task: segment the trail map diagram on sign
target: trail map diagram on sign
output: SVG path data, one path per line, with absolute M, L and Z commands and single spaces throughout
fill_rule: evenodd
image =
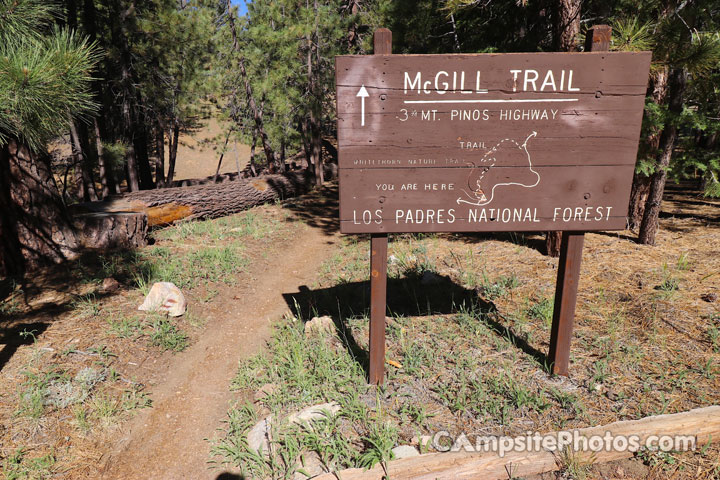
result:
M 527 144 L 530 139 L 537 136 L 537 132 L 533 131 L 521 145 L 513 139 L 505 138 L 487 152 L 480 161 L 481 165 L 469 164 L 473 167 L 468 179 L 469 192 L 463 188 L 462 190 L 470 200 L 461 197 L 456 200 L 458 204 L 464 203 L 471 205 L 482 206 L 492 203 L 497 187 L 513 185 L 531 189 L 540 183 L 540 176 L 533 168 Z M 501 181 L 508 177 L 494 169 L 495 165 L 504 166 L 521 167 L 527 164 L 527 171 L 523 168 L 521 173 L 514 173 L 511 181 Z

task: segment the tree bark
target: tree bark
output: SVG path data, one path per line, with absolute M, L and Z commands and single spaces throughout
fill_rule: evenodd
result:
M 94 212 L 74 215 L 72 219 L 80 241 L 85 249 L 94 250 L 133 249 L 147 245 L 149 227 L 147 215 L 143 212 L 123 212 L 101 213 Z
M 324 179 L 322 163 L 321 134 L 321 130 L 319 122 L 319 114 L 317 104 L 320 100 L 317 94 L 317 81 L 315 77 L 318 73 L 313 67 L 313 54 L 316 50 L 317 40 L 317 26 L 313 36 L 308 36 L 307 41 L 307 71 L 308 81 L 309 115 L 307 121 L 306 133 L 309 137 L 307 142 L 309 153 L 308 163 L 312 165 L 315 177 L 316 185 L 320 186 L 324 183 Z M 315 2 L 315 8 L 317 11 L 317 2 Z
M 547 231 L 546 234 L 545 244 L 546 248 L 546 255 L 552 257 L 559 257 L 561 248 L 562 238 L 562 231 Z
M 160 188 L 166 184 L 165 173 L 165 131 L 162 122 L 158 121 L 156 127 L 155 135 L 156 139 L 156 148 L 158 160 L 156 166 L 156 175 L 155 180 L 156 188 Z
M 139 184 L 141 190 L 154 189 L 154 184 L 149 160 L 148 141 L 148 134 L 144 119 L 140 118 L 135 120 L 135 133 L 133 137 L 139 173 Z M 138 98 L 138 104 L 142 101 Z
M 628 229 L 633 230 L 639 228 L 643 217 L 645 206 L 650 189 L 651 178 L 640 172 L 635 172 L 633 179 L 629 206 L 628 209 Z
M 0 149 L 0 180 L 2 187 L 0 194 L 0 210 L 2 234 L 0 258 L 0 270 L 6 274 L 21 275 L 27 270 L 47 263 L 58 263 L 76 256 L 78 241 L 51 171 L 49 157 L 36 155 L 16 139 L 11 138 L 5 146 Z
M 120 60 L 119 58 L 121 76 L 119 84 L 121 100 L 122 126 L 122 135 L 127 147 L 126 158 L 127 162 L 126 167 L 128 190 L 135 191 L 140 190 L 139 173 L 135 145 L 135 113 L 131 102 L 134 97 L 133 90 L 133 82 L 131 66 L 132 60 L 129 43 L 130 30 L 128 24 L 135 11 L 134 2 L 129 2 L 129 5 L 122 5 L 118 2 L 115 6 L 119 7 L 118 22 L 113 22 L 113 40 L 120 48 Z
M 98 199 L 90 166 L 79 135 L 75 122 L 70 122 L 71 143 L 75 164 L 77 185 L 79 194 L 83 201 L 97 201 Z
M 659 216 L 667 175 L 667 170 L 671 160 L 678 132 L 676 121 L 677 116 L 682 112 L 683 102 L 683 96 L 687 81 L 687 74 L 683 68 L 674 68 L 670 73 L 669 78 L 668 101 L 668 113 L 660 140 L 659 150 L 655 171 L 651 177 L 649 194 L 647 199 L 639 234 L 639 243 L 650 245 L 655 245 L 657 231 L 659 224 Z
M 22 276 L 25 269 L 25 265 L 23 258 L 14 216 L 15 206 L 11 196 L 10 167 L 9 157 L 10 157 L 8 145 L 0 150 L 0 277 L 15 276 L 15 275 Z
M 166 180 L 166 186 L 172 184 L 174 178 L 177 155 L 178 146 L 179 138 L 179 124 L 175 121 L 172 128 L 171 132 L 168 132 L 169 144 L 168 172 Z
M 100 132 L 99 124 L 97 118 L 93 118 L 93 123 L 95 138 L 96 149 L 97 153 L 102 197 L 107 198 L 110 194 L 111 190 L 111 186 L 114 186 L 114 179 L 112 179 L 112 174 L 104 156 L 104 147 Z
M 635 230 L 639 228 L 641 224 L 650 188 L 651 178 L 640 172 L 635 172 L 632 185 L 630 201 L 628 211 L 628 226 L 631 230 Z M 652 71 L 649 91 L 655 103 L 660 104 L 664 103 L 666 99 L 668 87 L 668 72 L 666 67 L 660 67 Z M 662 131 L 657 132 L 651 132 L 640 145 L 638 157 L 644 159 L 657 157 L 659 148 L 660 138 Z
M 577 51 L 576 39 L 580 29 L 581 0 L 554 0 L 553 31 L 553 46 L 556 51 L 570 52 Z

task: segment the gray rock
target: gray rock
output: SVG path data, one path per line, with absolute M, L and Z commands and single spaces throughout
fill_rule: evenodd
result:
M 309 321 L 305 323 L 304 330 L 306 335 L 311 335 L 317 333 L 327 332 L 331 333 L 335 331 L 335 326 L 334 322 L 330 316 L 324 316 L 320 317 L 315 317 Z
M 298 471 L 293 475 L 293 480 L 303 480 L 315 477 L 327 472 L 319 456 L 316 452 L 307 452 L 302 455 L 301 462 L 297 465 L 297 469 L 303 472 Z
M 304 409 L 288 417 L 288 422 L 299 424 L 313 421 L 314 420 L 327 417 L 327 416 L 336 414 L 342 408 L 336 401 L 327 403 L 311 406 Z
M 392 450 L 395 459 L 409 458 L 412 457 L 419 456 L 420 454 L 416 448 L 412 446 L 408 445 L 403 445 L 393 448 Z
M 272 416 L 268 416 L 260 421 L 247 433 L 248 448 L 260 454 L 267 454 L 270 450 L 270 443 L 272 439 L 271 424 Z

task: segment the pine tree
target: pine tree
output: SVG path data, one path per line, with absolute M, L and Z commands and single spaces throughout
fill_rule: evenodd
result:
M 71 30 L 52 27 L 53 20 L 59 13 L 58 6 L 46 0 L 0 0 L 0 137 L 0 268 L 0 275 L 22 274 L 25 268 L 47 262 L 59 262 L 73 256 L 77 241 L 54 180 L 46 150 L 46 142 L 57 134 L 68 131 L 74 118 L 86 116 L 96 109 L 90 88 L 91 72 L 97 60 L 97 51 L 86 39 L 76 36 Z
M 232 18 L 235 23 L 234 34 L 232 22 L 227 21 L 224 43 L 233 47 L 225 47 L 225 58 L 228 66 L 224 82 L 230 92 L 229 109 L 240 131 L 254 144 L 258 141 L 265 152 L 268 170 L 282 169 L 285 162 L 284 151 L 302 148 L 318 184 L 323 182 L 323 161 L 321 157 L 323 136 L 334 132 L 334 55 L 366 50 L 366 33 L 371 30 L 367 25 L 378 20 L 376 2 L 363 2 L 356 0 L 306 0 L 302 1 L 282 0 L 278 1 L 258 0 L 248 5 L 248 15 L 242 19 Z
M 680 7 L 671 2 L 660 5 L 660 18 L 657 24 L 656 34 L 658 38 L 654 52 L 654 62 L 666 73 L 667 83 L 664 105 L 660 105 L 663 115 L 662 127 L 650 178 L 649 189 L 642 217 L 638 239 L 640 243 L 654 245 L 659 222 L 659 216 L 665 185 L 675 149 L 681 134 L 683 113 L 686 105 L 686 95 L 689 79 L 699 80 L 708 77 L 709 73 L 720 66 L 720 38 L 718 38 L 718 25 L 714 20 L 720 12 L 716 2 L 706 0 L 686 1 Z

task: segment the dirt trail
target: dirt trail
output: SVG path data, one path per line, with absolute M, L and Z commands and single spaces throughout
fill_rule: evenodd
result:
M 143 411 L 130 421 L 117 442 L 117 447 L 105 463 L 102 479 L 215 479 L 226 469 L 208 469 L 209 443 L 205 439 L 215 437 L 225 418 L 232 396 L 228 388 L 240 360 L 258 352 L 269 337 L 271 322 L 289 310 L 281 294 L 298 291 L 299 286 L 312 284 L 334 238 L 323 233 L 321 229 L 308 227 L 288 244 L 282 255 L 269 256 L 267 260 L 257 259 L 251 267 L 251 281 L 223 291 L 212 303 L 216 307 L 208 316 L 208 323 L 197 342 L 176 357 L 163 377 L 165 381 L 152 387 L 153 408 Z

